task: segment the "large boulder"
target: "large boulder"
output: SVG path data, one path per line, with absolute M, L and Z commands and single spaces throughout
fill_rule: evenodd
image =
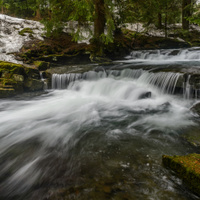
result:
M 24 90 L 27 91 L 36 91 L 43 90 L 44 86 L 44 82 L 43 82 L 40 80 L 35 79 L 31 78 L 27 78 L 24 83 Z
M 40 75 L 38 69 L 22 66 L 24 65 L 12 63 L 0 61 L 0 98 L 4 98 L 13 96 L 19 94 L 23 93 L 24 91 L 28 92 L 37 91 L 43 90 L 44 84 L 40 77 Z
M 200 195 L 200 154 L 188 154 L 190 155 L 182 156 L 171 156 L 163 155 L 162 160 L 164 166 L 174 171 L 186 184 L 191 190 L 199 195 Z
M 200 116 L 200 103 L 195 103 L 197 104 L 193 105 L 191 109 L 192 111 Z

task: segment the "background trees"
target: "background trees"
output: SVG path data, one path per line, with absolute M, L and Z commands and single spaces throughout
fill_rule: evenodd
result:
M 58 0 L 0 0 L 1 12 L 3 13 L 21 17 L 26 17 L 30 18 L 41 19 L 45 25 L 48 36 L 53 35 L 58 35 L 65 28 L 66 22 L 73 21 L 78 23 L 76 31 L 72 34 L 76 40 L 81 32 L 81 27 L 88 27 L 88 29 L 93 36 L 93 41 L 99 45 L 113 41 L 113 35 L 114 31 L 120 28 L 124 23 L 141 23 L 146 27 L 153 25 L 159 29 L 164 29 L 166 38 L 168 35 L 168 29 L 170 24 L 182 23 L 182 27 L 185 31 L 189 29 L 189 23 L 192 22 L 199 23 L 197 16 L 199 15 L 198 6 L 196 6 L 196 0 L 129 0 Z M 91 30 L 91 24 L 93 24 L 93 30 Z

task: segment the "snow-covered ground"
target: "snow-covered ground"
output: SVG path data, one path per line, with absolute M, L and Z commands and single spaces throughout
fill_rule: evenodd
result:
M 22 19 L 8 16 L 6 15 L 0 14 L 0 60 L 18 63 L 20 63 L 20 62 L 16 60 L 12 54 L 12 53 L 17 52 L 18 52 L 23 45 L 25 41 L 28 41 L 32 39 L 29 37 L 29 33 L 25 33 L 25 36 L 20 35 L 19 32 L 25 28 L 29 28 L 32 29 L 33 33 L 33 37 L 42 40 L 44 39 L 40 36 L 42 35 L 44 26 L 39 22 L 35 21 Z

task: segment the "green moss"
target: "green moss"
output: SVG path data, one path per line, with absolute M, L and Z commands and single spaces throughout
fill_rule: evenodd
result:
M 171 169 L 176 172 L 179 177 L 189 186 L 189 188 L 198 194 L 200 194 L 200 154 L 188 154 L 190 155 L 182 156 L 171 156 L 163 155 L 162 159 L 163 163 L 164 166 Z
M 24 66 L 19 64 L 12 63 L 1 61 L 0 62 L 0 74 L 1 74 L 6 71 L 9 71 L 10 74 L 24 74 Z
M 3 79 L 2 81 L 2 85 L 5 86 L 9 85 L 13 85 L 18 84 L 16 83 L 18 82 L 13 79 Z
M 19 30 L 19 35 L 24 36 L 25 36 L 25 33 L 33 34 L 33 33 L 32 29 L 28 28 L 26 28 L 22 29 L 20 32 Z
M 0 97 L 2 98 L 6 98 L 11 97 L 15 95 L 16 95 L 16 93 L 14 89 L 12 88 L 0 88 Z
M 41 61 L 35 61 L 34 64 L 38 69 L 38 70 L 43 71 L 47 70 L 49 67 L 49 62 Z

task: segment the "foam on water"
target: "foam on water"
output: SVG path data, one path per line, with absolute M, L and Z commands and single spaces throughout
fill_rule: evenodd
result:
M 70 83 L 72 84 L 77 80 L 97 80 L 101 78 L 107 78 L 105 77 L 121 79 L 122 78 L 129 78 L 138 82 L 143 85 L 148 85 L 150 84 L 159 87 L 161 92 L 163 93 L 174 94 L 174 93 L 178 79 L 183 76 L 181 73 L 169 73 L 171 72 L 166 73 L 164 72 L 154 73 L 140 69 L 139 70 L 125 69 L 120 71 L 116 70 L 110 70 L 97 72 L 93 71 L 86 72 L 82 74 L 53 74 L 52 77 L 52 88 L 55 89 L 66 89 Z M 188 94 L 189 96 L 189 91 Z
M 123 61 L 128 63 L 151 64 L 163 64 L 179 62 L 200 62 L 200 49 L 197 47 L 193 47 L 195 48 L 183 49 L 172 49 L 144 50 L 133 51 L 130 55 L 126 57 L 127 60 Z
M 0 102 L 0 107 L 3 108 L 0 114 L 0 125 L 1 129 L 0 136 L 0 157 L 3 158 L 8 154 L 9 160 L 1 164 L 1 169 L 5 171 L 15 167 L 14 172 L 10 174 L 3 184 L 3 193 L 12 193 L 17 194 L 30 188 L 39 177 L 44 173 L 42 168 L 37 169 L 39 164 L 48 154 L 50 148 L 57 149 L 58 145 L 62 152 L 67 152 L 69 147 L 73 147 L 84 138 L 84 130 L 94 130 L 104 125 L 103 121 L 109 124 L 105 136 L 108 137 L 115 135 L 115 140 L 126 132 L 132 134 L 136 129 L 138 134 L 143 134 L 138 127 L 143 127 L 142 130 L 147 130 L 158 129 L 165 132 L 169 130 L 175 131 L 195 124 L 191 119 L 192 115 L 189 109 L 189 102 L 177 99 L 171 96 L 162 94 L 157 89 L 150 85 L 144 84 L 129 78 L 124 78 L 116 79 L 112 77 L 95 80 L 78 80 L 70 83 L 67 90 L 60 90 L 54 91 L 40 99 L 25 101 L 4 100 Z M 34 147 L 21 163 L 16 160 L 11 159 L 9 152 L 16 148 L 35 139 L 39 144 L 38 148 Z M 116 128 L 112 123 L 122 123 L 122 121 L 127 121 L 127 125 Z M 151 92 L 151 96 L 146 98 L 140 97 L 147 92 Z M 76 136 L 78 132 L 81 136 Z

